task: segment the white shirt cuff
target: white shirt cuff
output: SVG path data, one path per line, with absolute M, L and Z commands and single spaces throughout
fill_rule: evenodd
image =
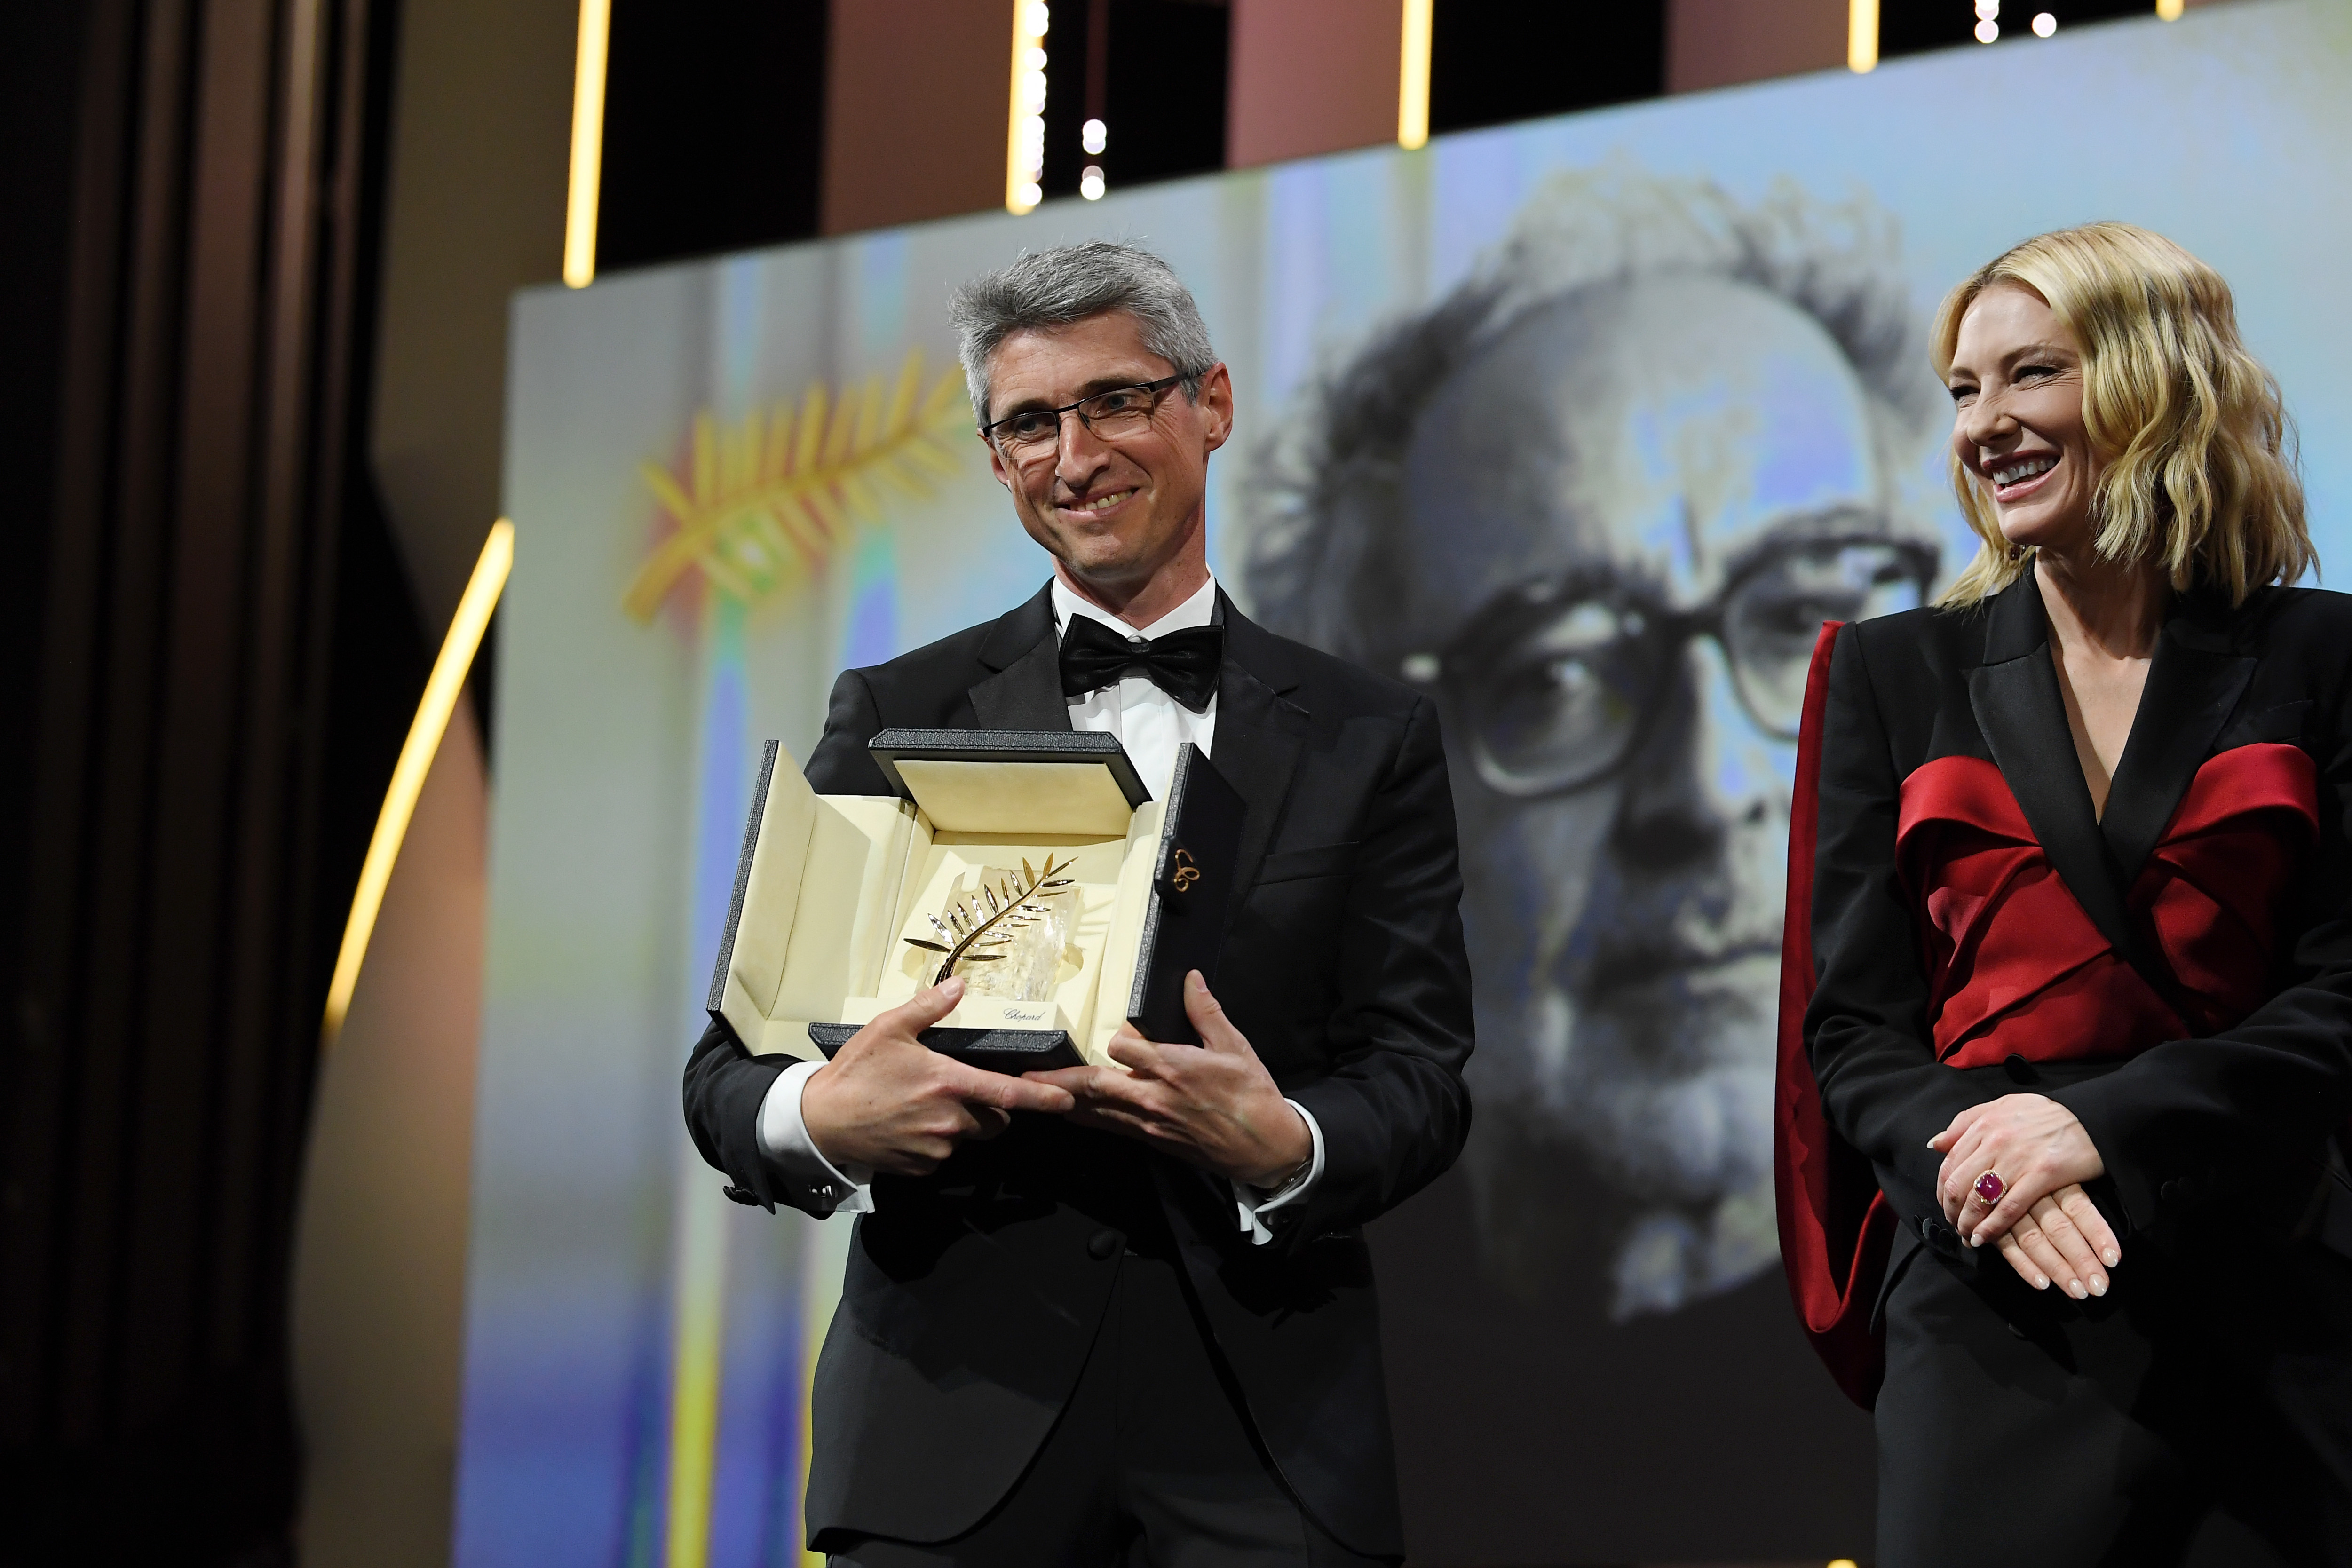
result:
M 1236 1181 L 1230 1183 L 1236 1203 L 1240 1230 L 1251 1237 L 1252 1245 L 1265 1245 L 1273 1240 L 1273 1233 L 1263 1217 L 1306 1196 L 1319 1180 L 1325 1166 L 1325 1142 L 1318 1121 L 1307 1109 L 1294 1100 L 1285 1100 L 1304 1121 L 1309 1131 L 1312 1144 L 1311 1158 L 1306 1169 L 1280 1188 L 1269 1194 Z
M 803 1118 L 802 1100 L 808 1079 L 824 1063 L 806 1060 L 785 1069 L 774 1081 L 761 1102 L 756 1121 L 756 1138 L 761 1152 L 784 1178 L 835 1213 L 871 1213 L 875 1207 L 870 1190 L 872 1172 L 853 1163 L 837 1169 L 814 1145 Z

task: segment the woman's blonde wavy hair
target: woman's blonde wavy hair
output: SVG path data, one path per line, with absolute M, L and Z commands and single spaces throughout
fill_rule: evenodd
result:
M 1979 293 L 2000 284 L 2020 285 L 2037 294 L 2072 331 L 2084 354 L 2084 416 L 2086 431 L 2105 466 L 2094 490 L 2095 548 L 2105 560 L 2160 562 L 2177 592 L 2201 581 L 2240 603 L 2259 584 L 2294 582 L 2319 564 L 2306 526 L 2291 430 L 2275 378 L 2242 346 L 2230 289 L 2220 275 L 2178 245 L 2153 232 L 2123 223 L 2101 222 L 2042 235 L 2014 247 L 1948 293 L 1932 327 L 1931 357 L 1938 378 L 1948 381 L 1962 317 Z M 1981 543 L 1976 557 L 1940 596 L 1947 606 L 1972 605 L 2020 577 L 2032 552 L 2012 551 L 2000 531 L 1988 486 L 1954 454 L 1949 470 L 1961 510 Z

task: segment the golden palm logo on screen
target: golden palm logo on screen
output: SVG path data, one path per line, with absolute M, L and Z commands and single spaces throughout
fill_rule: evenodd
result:
M 951 364 L 926 387 L 921 352 L 910 351 L 891 385 L 877 372 L 861 386 L 833 395 L 823 382 L 812 384 L 796 410 L 786 401 L 723 427 L 707 409 L 694 420 L 690 452 L 677 474 L 647 462 L 639 470 L 674 527 L 640 568 L 623 599 L 634 617 L 646 622 L 681 580 L 697 572 L 715 589 L 749 605 L 792 586 L 824 562 L 862 521 L 880 521 L 889 495 L 919 500 L 932 494 L 929 479 L 954 471 L 958 459 L 944 436 L 966 416 L 961 372 Z

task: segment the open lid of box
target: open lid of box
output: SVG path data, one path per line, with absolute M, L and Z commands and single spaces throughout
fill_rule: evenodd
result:
M 869 750 L 883 774 L 902 797 L 917 805 L 937 831 L 979 834 L 1124 834 L 1134 811 L 1152 798 L 1117 736 L 1097 731 L 887 729 L 869 741 Z

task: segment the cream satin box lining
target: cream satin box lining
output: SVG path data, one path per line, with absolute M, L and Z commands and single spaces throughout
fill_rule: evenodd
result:
M 814 1058 L 810 1023 L 864 1024 L 928 985 L 941 956 L 906 942 L 906 936 L 937 940 L 926 915 L 940 910 L 958 875 L 970 886 L 981 868 L 1067 859 L 1081 905 L 1050 1003 L 970 997 L 941 1022 L 942 1027 L 1064 1029 L 1086 1060 L 1112 1066 L 1106 1048 L 1126 1015 L 1158 860 L 1164 803 L 1131 806 L 1107 763 L 1093 761 L 961 761 L 899 759 L 896 768 L 913 798 L 816 795 L 780 742 L 768 742 L 730 919 L 709 1001 L 752 1054 Z

